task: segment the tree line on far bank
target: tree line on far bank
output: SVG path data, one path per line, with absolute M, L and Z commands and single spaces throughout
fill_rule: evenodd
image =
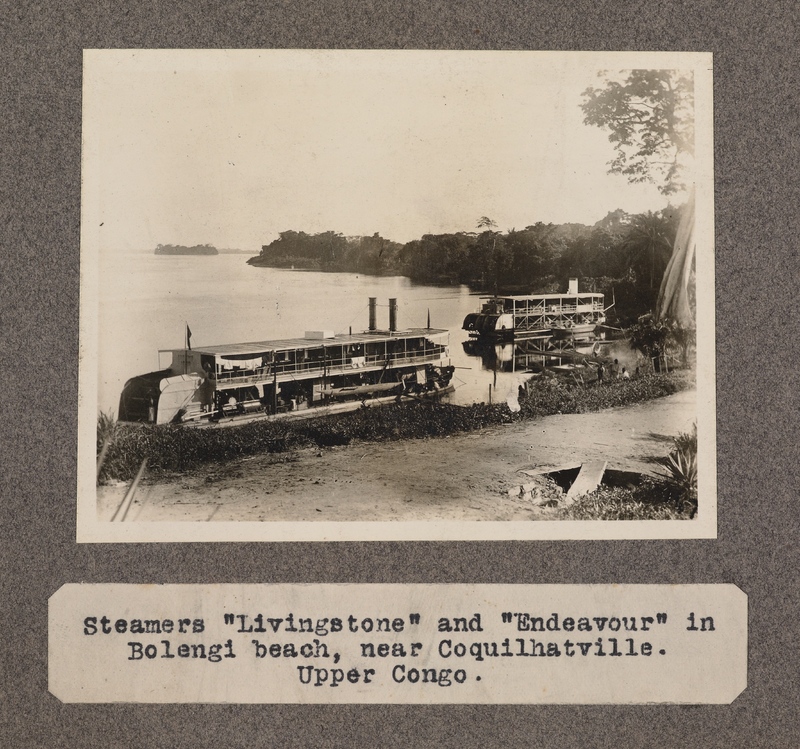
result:
M 492 220 L 484 216 L 478 223 L 479 231 L 426 235 L 401 245 L 379 235 L 348 237 L 333 231 L 311 234 L 300 231 L 285 231 L 247 262 L 254 266 L 283 267 L 379 275 L 403 275 L 420 284 L 465 284 L 482 292 L 528 294 L 566 291 L 567 278 L 578 277 L 580 290 L 603 292 L 609 303 L 615 299 L 615 319 L 622 327 L 634 323 L 638 317 L 654 309 L 663 275 L 670 257 L 679 219 L 679 208 L 669 207 L 661 211 L 630 215 L 620 210 L 613 211 L 594 225 L 538 223 L 523 228 L 499 232 Z

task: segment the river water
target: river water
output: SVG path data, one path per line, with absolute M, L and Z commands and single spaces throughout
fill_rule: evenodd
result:
M 465 286 L 439 287 L 414 284 L 406 278 L 251 267 L 245 254 L 222 254 L 214 256 L 158 256 L 144 251 L 102 255 L 99 270 L 98 409 L 116 415 L 121 390 L 129 377 L 160 369 L 169 364 L 169 356 L 159 361 L 158 350 L 184 347 L 187 324 L 191 330 L 191 344 L 198 346 L 300 337 L 308 330 L 330 330 L 340 333 L 364 331 L 368 324 L 368 297 L 378 298 L 378 327 L 388 327 L 388 298 L 398 299 L 398 327 L 425 327 L 430 313 L 431 327 L 448 329 L 456 390 L 448 399 L 457 404 L 506 400 L 524 378 L 509 355 L 511 349 L 482 351 L 483 356 L 469 354 L 463 345 L 470 337 L 460 328 L 465 316 L 479 307 L 480 297 Z

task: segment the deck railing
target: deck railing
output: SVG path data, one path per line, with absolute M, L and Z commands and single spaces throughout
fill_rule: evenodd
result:
M 277 376 L 288 374 L 319 375 L 320 376 L 356 372 L 362 369 L 410 364 L 419 364 L 438 361 L 445 353 L 445 347 L 439 345 L 433 349 L 429 348 L 417 351 L 397 352 L 384 354 L 337 358 L 324 361 L 276 362 L 256 369 L 225 371 L 218 372 L 216 378 L 218 383 L 245 385 L 267 382 Z
M 516 314 L 542 314 L 555 315 L 594 312 L 602 312 L 604 307 L 602 302 L 590 302 L 578 304 L 549 304 L 545 305 L 541 303 L 526 305 L 524 301 L 519 302 L 515 302 L 513 310 Z

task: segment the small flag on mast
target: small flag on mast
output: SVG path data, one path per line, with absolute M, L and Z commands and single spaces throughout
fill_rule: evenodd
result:
M 191 351 L 191 339 L 192 333 L 187 323 L 186 328 L 186 341 L 187 349 Z

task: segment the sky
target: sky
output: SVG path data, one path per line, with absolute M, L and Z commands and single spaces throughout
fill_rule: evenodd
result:
M 85 53 L 83 139 L 83 221 L 105 250 L 151 250 L 158 244 L 209 244 L 256 253 L 285 230 L 383 236 L 403 243 L 427 233 L 474 231 L 479 217 L 490 216 L 502 231 L 541 222 L 592 224 L 617 207 L 631 213 L 662 209 L 668 202 L 652 185 L 630 185 L 624 177 L 607 174 L 614 153 L 606 132 L 582 123 L 581 92 L 601 82 L 598 71 L 632 66 L 624 53 L 287 51 L 156 51 L 104 50 Z

